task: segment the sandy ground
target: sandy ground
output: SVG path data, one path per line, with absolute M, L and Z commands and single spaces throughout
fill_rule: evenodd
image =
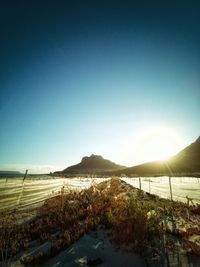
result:
M 142 267 L 146 266 L 145 260 L 140 256 L 131 252 L 125 251 L 115 248 L 111 243 L 107 234 L 102 230 L 91 232 L 89 234 L 85 234 L 83 237 L 73 244 L 67 249 L 55 257 L 50 259 L 41 266 L 48 267 L 62 267 L 97 266 L 108 267 L 112 266 L 119 267 L 134 267 L 132 266 Z M 39 247 L 37 247 L 30 252 L 29 255 L 35 254 L 39 249 L 44 251 L 48 248 L 50 244 L 46 243 Z M 11 263 L 11 267 L 20 267 L 24 266 L 19 260 Z
M 55 267 L 88 267 L 92 266 L 111 267 L 145 267 L 149 266 L 154 267 L 159 267 L 161 266 L 166 267 L 171 266 L 194 267 L 200 267 L 200 258 L 195 256 L 189 256 L 181 250 L 178 255 L 175 253 L 169 252 L 165 258 L 160 262 L 148 259 L 143 255 L 139 255 L 128 250 L 128 248 L 122 249 L 117 248 L 113 246 L 107 233 L 103 230 L 97 230 L 84 235 L 82 238 L 73 244 L 68 248 L 55 257 L 49 259 L 48 261 L 41 265 L 36 265 L 34 266 Z M 48 242 L 38 247 L 36 243 L 36 246 L 26 255 L 33 255 L 39 251 L 49 249 L 50 244 Z M 9 266 L 14 267 L 24 267 L 25 265 L 21 264 L 19 260 L 13 260 Z

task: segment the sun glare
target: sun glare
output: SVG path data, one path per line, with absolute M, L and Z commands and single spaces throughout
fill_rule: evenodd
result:
M 174 133 L 174 132 L 167 128 L 159 128 L 155 127 L 157 128 L 153 128 L 145 129 L 141 134 L 139 139 L 138 148 L 139 158 L 144 162 L 158 160 L 164 160 L 174 155 L 181 150 L 184 146 L 183 142 L 179 136 Z

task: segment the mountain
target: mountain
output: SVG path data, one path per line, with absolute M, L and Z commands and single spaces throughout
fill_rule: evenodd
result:
M 145 163 L 140 165 L 124 169 L 122 172 L 125 174 L 130 175 L 169 175 L 181 173 L 185 174 L 200 173 L 200 136 L 195 142 L 191 144 L 174 156 L 169 159 L 165 161 L 157 161 Z M 118 174 L 120 173 L 119 171 Z
M 126 168 L 125 166 L 122 166 L 115 163 L 109 160 L 105 159 L 102 156 L 93 154 L 89 157 L 83 157 L 80 163 L 77 164 L 69 167 L 59 172 L 55 172 L 54 174 L 70 175 L 71 174 L 75 175 L 82 174 L 95 174 L 107 172 L 114 171 Z
M 198 138 L 195 142 L 188 146 L 173 157 L 169 160 L 170 164 L 171 164 L 179 170 L 179 169 L 186 172 L 188 171 L 191 172 L 200 172 L 200 137 L 198 137 Z
M 83 157 L 80 163 L 74 165 L 67 168 L 62 171 L 53 173 L 56 175 L 58 174 L 63 175 L 96 174 L 119 175 L 123 174 L 130 175 L 150 175 L 154 176 L 163 175 L 173 175 L 180 174 L 187 175 L 196 174 L 194 175 L 200 174 L 200 136 L 196 141 L 188 146 L 182 150 L 177 154 L 169 159 L 164 161 L 160 161 L 148 162 L 140 165 L 127 168 L 123 166 L 114 163 L 110 161 L 105 159 L 99 155 L 93 155 L 93 154 L 89 157 Z

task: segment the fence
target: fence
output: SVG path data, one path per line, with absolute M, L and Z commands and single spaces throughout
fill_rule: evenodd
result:
M 42 177 L 38 178 L 27 177 L 26 179 L 20 178 L 10 178 L 0 179 L 0 210 L 6 208 L 15 208 L 18 210 L 32 209 L 40 205 L 48 198 L 56 195 L 63 186 L 67 189 L 72 190 L 79 190 L 90 187 L 93 182 L 98 183 L 110 178 L 94 178 L 90 179 L 86 178 L 72 178 L 74 179 Z M 187 202 L 191 200 L 195 203 L 200 203 L 200 178 L 176 177 L 155 177 L 151 177 L 147 178 L 143 177 L 139 177 L 135 178 L 120 178 L 135 187 L 150 193 L 158 195 L 161 197 Z M 171 191 L 170 188 L 170 183 L 171 185 Z
M 32 208 L 37 206 L 44 202 L 44 200 L 52 196 L 56 196 L 63 186 L 67 189 L 72 190 L 79 190 L 87 188 L 91 186 L 93 182 L 99 183 L 105 180 L 104 178 L 94 178 L 90 179 L 84 178 L 74 178 L 70 179 L 62 178 L 40 177 L 33 178 L 30 176 L 25 179 L 21 177 L 22 178 L 10 178 L 0 179 L 0 210 L 6 208 L 12 208 L 12 209 L 16 208 L 22 210 L 30 207 Z
M 124 178 L 120 178 L 124 181 L 134 186 L 135 187 L 150 193 L 158 195 L 158 196 L 171 199 L 184 202 L 192 201 L 194 203 L 200 203 L 200 178 L 192 177 L 172 177 L 165 176 L 161 177 L 144 177 Z

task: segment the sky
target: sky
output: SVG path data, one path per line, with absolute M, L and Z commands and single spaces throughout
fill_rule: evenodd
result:
M 199 15 L 200 7 L 199 1 L 129 1 L 93 0 L 57 1 L 45 0 L 13 1 L 6 0 L 0 2 L 0 159 L 0 169 L 18 170 L 23 171 L 28 168 L 33 172 L 47 172 L 61 169 L 79 162 L 84 155 L 98 154 L 119 164 L 131 166 L 150 160 L 147 155 L 151 154 L 147 149 L 149 142 L 156 145 L 156 138 L 170 144 L 170 140 L 175 143 L 174 153 L 196 140 L 200 134 L 199 120 L 200 114 L 200 19 Z M 155 132 L 151 140 L 147 141 L 153 130 Z

